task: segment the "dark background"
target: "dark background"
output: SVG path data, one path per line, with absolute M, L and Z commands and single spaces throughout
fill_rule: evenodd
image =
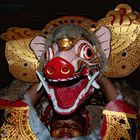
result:
M 75 15 L 82 16 L 93 19 L 93 20 L 97 21 L 105 16 L 109 10 L 114 10 L 114 9 L 118 4 L 122 3 L 126 3 L 130 5 L 133 9 L 140 12 L 140 0 L 0 0 L 0 34 L 1 34 L 6 31 L 9 27 L 25 27 L 37 30 L 37 29 L 42 30 L 42 29 L 47 22 L 60 16 L 69 15 Z M 11 81 L 15 78 L 9 73 L 8 69 L 8 65 L 5 58 L 4 53 L 5 47 L 5 42 L 2 40 L 0 40 L 0 90 L 4 88 L 11 83 Z M 127 80 L 128 84 L 134 88 L 140 90 L 140 66 L 138 69 L 128 76 L 124 78 L 122 78 Z

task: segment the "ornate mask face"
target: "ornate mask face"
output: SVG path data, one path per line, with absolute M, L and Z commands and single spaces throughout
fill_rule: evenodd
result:
M 74 112 L 77 108 L 85 99 L 89 97 L 91 92 L 93 93 L 95 88 L 99 88 L 99 87 L 96 81 L 97 76 L 100 70 L 102 60 L 108 59 L 110 52 L 110 46 L 111 48 L 111 54 L 109 60 L 109 70 L 104 74 L 108 77 L 115 77 L 120 78 L 128 75 L 138 68 L 140 64 L 140 19 L 138 14 L 132 10 L 130 6 L 126 4 L 121 4 L 116 7 L 114 11 L 109 11 L 106 16 L 106 17 L 100 20 L 96 23 L 89 19 L 81 17 L 75 16 L 68 16 L 59 18 L 48 23 L 43 30 L 45 37 L 40 36 L 36 36 L 36 34 L 42 34 L 42 31 L 33 31 L 27 28 L 16 28 L 16 27 L 8 29 L 6 33 L 2 34 L 0 37 L 7 41 L 5 50 L 6 58 L 9 64 L 9 70 L 14 77 L 23 81 L 30 82 L 38 82 L 38 79 L 36 75 L 36 71 L 40 65 L 39 66 L 39 62 L 43 63 L 43 73 L 39 76 L 47 92 L 48 96 L 51 100 L 56 111 L 61 114 L 68 114 Z M 78 25 L 75 27 L 70 27 L 70 25 Z M 95 24 L 97 29 L 100 29 L 95 32 Z M 111 33 L 111 44 L 110 41 L 110 31 Z M 108 27 L 110 30 L 109 30 L 104 27 Z M 63 29 L 61 25 L 63 25 Z M 34 51 L 33 53 L 31 49 Z M 30 50 L 29 45 L 31 48 Z
M 110 48 L 109 44 L 110 40 L 110 32 L 106 27 L 102 27 L 94 33 L 91 34 L 83 28 L 76 25 L 65 25 L 62 27 L 58 27 L 52 34 L 53 38 L 51 39 L 53 43 L 48 45 L 48 39 L 41 36 L 38 36 L 33 39 L 30 44 L 31 49 L 35 52 L 36 55 L 39 60 L 43 60 L 43 70 L 44 76 L 37 72 L 40 79 L 43 84 L 56 112 L 63 115 L 73 113 L 78 107 L 81 104 L 94 92 L 94 90 L 100 88 L 96 80 L 99 73 L 100 65 L 100 60 L 101 50 L 104 54 L 105 58 L 109 58 Z M 96 45 L 101 43 L 101 46 Z
M 130 6 L 126 4 L 120 4 L 113 10 L 109 11 L 105 17 L 101 19 L 96 23 L 90 19 L 85 18 L 77 16 L 67 16 L 58 18 L 47 23 L 43 30 L 43 32 L 47 37 L 48 41 L 43 44 L 34 44 L 36 45 L 43 46 L 45 49 L 44 45 L 48 46 L 46 48 L 54 43 L 58 43 L 60 47 L 63 51 L 71 48 L 71 44 L 73 44 L 75 39 L 88 39 L 88 40 L 92 45 L 98 47 L 94 43 L 94 37 L 90 38 L 83 36 L 83 38 L 78 37 L 74 36 L 73 38 L 73 32 L 70 33 L 70 36 L 66 36 L 66 30 L 61 32 L 57 32 L 57 39 L 54 39 L 54 34 L 52 38 L 55 40 L 49 39 L 52 33 L 55 29 L 61 25 L 66 25 L 71 24 L 78 25 L 88 31 L 94 32 L 96 25 L 96 30 L 102 26 L 108 27 L 111 32 L 111 43 L 110 41 L 111 53 L 109 59 L 109 66 L 108 64 L 109 69 L 104 73 L 105 76 L 115 78 L 119 78 L 127 76 L 133 72 L 139 67 L 140 63 L 140 17 L 138 12 L 132 10 Z M 40 58 L 37 59 L 35 55 L 29 47 L 30 41 L 38 34 L 43 34 L 42 31 L 37 30 L 33 30 L 26 28 L 11 27 L 4 33 L 0 37 L 0 38 L 6 41 L 5 55 L 9 65 L 9 70 L 14 77 L 23 81 L 30 82 L 38 82 L 38 79 L 36 75 L 36 69 L 38 69 L 39 63 Z M 39 56 L 39 49 L 37 58 L 42 56 L 42 51 Z M 102 40 L 99 36 L 96 38 L 100 38 L 101 46 L 102 46 Z M 106 44 L 108 47 L 108 42 L 104 42 L 103 44 Z M 60 41 L 56 40 L 60 38 Z M 44 41 L 47 39 L 45 37 Z M 82 31 L 80 34 L 82 35 Z M 103 35 L 106 36 L 108 35 Z
M 89 73 L 89 69 L 92 65 L 92 70 L 94 66 L 94 71 L 97 71 L 98 69 L 99 60 L 97 51 L 95 46 L 94 46 L 88 41 L 84 39 L 74 40 L 74 43 L 70 45 L 70 42 L 71 40 L 68 39 L 61 39 L 57 41 L 59 42 L 54 43 L 50 46 L 48 48 L 46 52 L 45 53 L 45 60 L 47 61 L 44 68 L 44 72 L 49 81 L 61 81 L 59 82 L 67 81 L 71 80 L 71 81 L 81 76 L 87 75 L 85 74 L 88 73 Z M 67 41 L 68 40 L 69 40 L 69 42 Z M 60 42 L 61 40 L 61 44 Z M 65 44 L 65 48 L 64 46 Z

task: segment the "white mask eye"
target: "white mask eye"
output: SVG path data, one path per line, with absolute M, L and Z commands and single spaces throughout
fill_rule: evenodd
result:
M 82 58 L 86 60 L 92 60 L 90 59 L 94 58 L 95 53 L 92 47 L 92 46 L 88 41 L 84 40 L 81 40 L 77 42 L 75 46 L 76 52 L 77 55 Z
M 79 56 L 84 59 L 89 60 L 93 57 L 94 54 L 92 48 L 91 50 L 91 46 L 90 48 L 87 44 L 82 45 L 84 44 L 81 44 L 79 52 Z
M 55 55 L 58 49 L 58 47 L 56 43 L 55 43 L 50 46 L 48 48 L 45 54 L 45 60 L 48 61 L 49 61 L 53 58 L 54 58 Z

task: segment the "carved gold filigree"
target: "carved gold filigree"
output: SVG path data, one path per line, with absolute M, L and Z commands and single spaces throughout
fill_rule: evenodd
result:
M 29 121 L 29 108 L 28 106 L 26 107 L 5 107 L 5 108 L 3 107 L 2 109 L 5 109 L 5 113 L 10 114 L 10 116 L 6 118 L 5 117 L 6 121 L 7 122 L 4 122 L 0 129 L 1 134 L 0 135 L 1 140 L 37 140 L 37 139 L 30 126 Z
M 7 60 L 9 65 L 9 70 L 13 75 L 15 77 L 18 79 L 29 82 L 37 82 L 38 80 L 37 76 L 36 75 L 36 69 L 38 68 L 39 64 L 39 63 L 35 55 L 31 49 L 29 48 L 29 44 L 31 40 L 39 31 L 33 31 L 27 28 L 22 28 L 12 27 L 14 28 L 9 28 L 6 33 L 5 33 L 1 35 L 1 38 L 7 41 L 6 43 L 5 54 Z
M 125 4 L 120 4 L 114 9 L 116 10 L 109 11 L 106 16 L 106 18 L 104 18 L 98 21 L 98 27 L 102 26 L 107 26 L 110 30 L 112 35 L 111 44 L 111 52 L 109 65 L 109 69 L 105 74 L 106 76 L 111 77 L 123 77 L 128 75 L 138 68 L 138 67 L 140 64 L 140 18 L 137 13 L 134 12 L 129 5 Z
M 106 117 L 107 123 L 106 135 L 104 136 L 103 140 L 121 140 L 119 139 L 131 140 L 130 136 L 128 132 L 129 128 L 130 130 L 130 125 L 128 121 L 128 118 L 131 118 L 136 119 L 136 115 L 119 112 L 111 111 L 104 110 L 103 113 Z

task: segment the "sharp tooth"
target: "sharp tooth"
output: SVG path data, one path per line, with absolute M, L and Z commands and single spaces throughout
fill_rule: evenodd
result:
M 79 76 L 74 76 L 74 80 L 75 79 Z
M 79 96 L 78 99 L 81 99 L 82 97 L 83 96 Z
M 72 76 L 69 80 L 73 80 Z
M 52 80 L 53 82 L 57 82 L 59 80 Z
M 96 88 L 96 89 L 100 89 L 100 88 L 99 84 L 95 81 L 93 81 L 92 86 Z
M 91 78 L 90 74 L 89 76 L 88 74 L 88 80 L 92 79 Z
M 37 89 L 37 92 L 40 90 L 43 85 L 42 82 L 40 82 Z M 45 82 L 45 78 L 43 78 L 44 80 Z
M 37 92 L 41 89 L 42 85 L 42 83 L 40 82 L 37 88 Z
M 66 79 L 61 79 L 61 81 L 66 81 Z
M 52 82 L 51 78 L 50 80 L 49 78 L 48 81 Z
M 41 82 L 45 89 L 48 94 L 50 90 L 48 86 L 48 85 L 44 79 L 44 77 L 42 77 L 42 75 L 38 72 L 40 71 L 36 71 L 36 73 Z

